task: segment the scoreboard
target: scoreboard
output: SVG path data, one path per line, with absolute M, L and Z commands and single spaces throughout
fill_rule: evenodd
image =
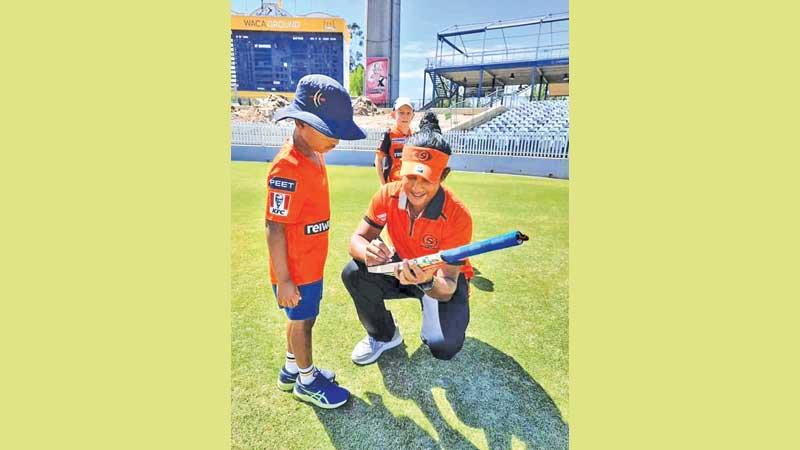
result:
M 232 66 L 232 83 L 240 96 L 262 96 L 269 93 L 294 94 L 298 80 L 308 74 L 323 74 L 331 77 L 347 88 L 349 75 L 346 69 L 346 64 L 349 60 L 348 35 L 342 18 L 339 25 L 328 19 L 325 27 L 304 23 L 302 18 L 295 19 L 271 18 L 267 20 L 247 20 L 241 16 L 233 16 L 239 19 L 239 27 L 232 26 L 231 34 Z M 265 30 L 260 25 L 269 25 L 275 29 Z M 341 32 L 336 28 L 345 28 Z
M 344 85 L 342 60 L 343 56 L 343 36 L 330 33 L 324 33 L 241 31 L 232 31 L 237 88 L 241 91 L 285 92 L 294 92 L 299 79 L 308 74 L 314 73 L 328 75 Z

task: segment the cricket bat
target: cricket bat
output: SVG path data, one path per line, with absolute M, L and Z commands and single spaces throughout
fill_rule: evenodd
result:
M 437 253 L 416 258 L 412 260 L 423 269 L 448 263 L 455 263 L 470 257 L 514 246 L 520 245 L 529 239 L 526 235 L 518 231 L 513 231 L 498 236 L 452 249 L 447 250 Z M 396 268 L 401 266 L 403 262 L 396 262 L 368 267 L 368 271 L 372 273 L 393 274 Z

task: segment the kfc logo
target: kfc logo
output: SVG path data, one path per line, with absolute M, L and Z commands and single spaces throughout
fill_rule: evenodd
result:
M 290 198 L 289 194 L 274 192 L 271 195 L 269 212 L 274 215 L 285 217 L 288 216 L 289 210 Z

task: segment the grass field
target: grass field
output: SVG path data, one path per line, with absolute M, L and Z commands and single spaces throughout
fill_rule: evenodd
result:
M 474 241 L 517 228 L 532 237 L 524 246 L 475 257 L 472 262 L 478 270 L 470 301 L 471 318 L 464 349 L 450 361 L 436 361 L 419 341 L 421 314 L 417 299 L 387 301 L 404 336 L 405 344 L 384 354 L 376 364 L 356 367 L 349 358 L 353 345 L 365 335 L 339 274 L 348 259 L 348 241 L 378 184 L 373 168 L 329 166 L 332 212 L 325 289 L 320 314 L 314 330 L 315 364 L 337 371 L 337 380 L 353 394 L 348 404 L 336 410 L 320 410 L 278 390 L 275 383 L 285 350 L 285 314 L 277 308 L 268 283 L 268 260 L 263 225 L 266 174 L 270 165 L 262 163 L 233 162 L 231 166 L 232 198 L 232 447 L 246 449 L 325 449 L 512 448 L 567 449 L 568 436 L 568 181 L 460 172 L 451 174 L 446 182 L 469 207 L 474 218 Z

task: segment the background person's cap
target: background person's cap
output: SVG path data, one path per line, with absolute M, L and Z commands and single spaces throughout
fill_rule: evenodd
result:
M 366 138 L 365 132 L 353 121 L 353 111 L 349 93 L 335 80 L 327 76 L 319 74 L 313 74 L 302 77 L 298 82 L 294 99 L 290 105 L 279 110 L 274 115 L 272 119 L 276 122 L 283 119 L 292 118 L 301 120 L 327 136 L 343 140 L 357 140 Z
M 410 98 L 406 97 L 399 97 L 395 100 L 393 109 L 396 110 L 405 105 L 409 106 L 414 111 L 414 107 L 412 103 Z

